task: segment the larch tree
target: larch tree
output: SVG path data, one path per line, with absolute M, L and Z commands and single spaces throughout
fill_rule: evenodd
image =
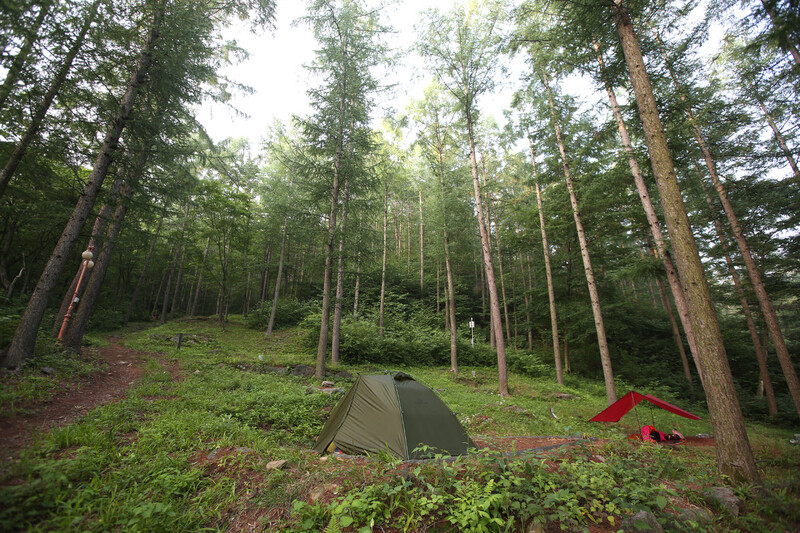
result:
M 622 0 L 615 0 L 611 11 L 633 88 L 651 162 L 660 194 L 660 198 L 681 281 L 685 289 L 693 328 L 697 337 L 697 347 L 705 382 L 707 400 L 717 441 L 716 451 L 719 471 L 737 482 L 747 482 L 760 485 L 761 481 L 749 442 L 718 320 L 699 253 L 679 187 L 670 150 L 659 114 L 659 109 L 627 4 Z
M 642 172 L 637 159 L 635 150 L 629 134 L 612 84 L 606 72 L 605 62 L 599 43 L 595 40 L 593 45 L 596 52 L 599 69 L 599 74 L 607 93 L 620 138 L 647 220 L 656 248 L 663 265 L 667 278 L 696 367 L 702 382 L 702 374 L 698 360 L 695 337 L 689 316 L 689 312 L 684 291 L 682 287 L 668 247 L 668 243 L 665 237 Z M 679 332 L 676 337 L 679 350 L 683 348 Z M 691 374 L 687 372 L 687 379 L 691 387 Z M 665 304 L 672 305 L 666 299 Z
M 422 127 L 417 140 L 430 169 L 438 184 L 438 190 L 440 194 L 442 243 L 443 247 L 447 295 L 449 302 L 446 308 L 449 317 L 447 323 L 450 336 L 450 372 L 458 373 L 458 353 L 454 273 L 450 239 L 448 204 L 449 181 L 448 176 L 448 163 L 452 157 L 451 153 L 454 140 L 450 131 L 453 125 L 446 123 L 446 117 L 453 105 L 447 106 L 446 98 L 440 87 L 434 84 L 426 89 L 424 99 L 416 103 L 414 109 L 414 118 Z
M 681 84 L 674 69 L 673 62 L 668 56 L 661 39 L 657 37 L 669 74 L 679 93 L 690 126 L 699 147 L 710 178 L 731 227 L 734 239 L 745 264 L 747 272 L 757 299 L 790 392 L 796 411 L 800 416 L 800 382 L 782 332 L 772 300 L 767 292 L 761 271 L 755 260 L 746 236 L 720 175 L 715 157 L 693 109 L 687 89 Z
M 429 11 L 426 27 L 419 41 L 419 48 L 422 55 L 432 61 L 431 66 L 438 81 L 455 99 L 465 122 L 475 205 L 481 242 L 482 257 L 489 290 L 492 327 L 496 340 L 498 368 L 498 388 L 501 395 L 509 395 L 504 336 L 491 242 L 482 197 L 482 190 L 476 150 L 475 128 L 478 114 L 477 99 L 494 87 L 494 77 L 500 66 L 500 48 L 502 44 L 501 25 L 504 15 L 504 5 L 500 2 L 485 1 L 473 3 L 466 7 L 456 7 L 449 13 L 444 15 L 438 11 Z
M 378 41 L 383 30 L 378 20 L 378 12 L 367 10 L 360 0 L 314 0 L 310 5 L 305 21 L 310 25 L 319 44 L 315 61 L 308 67 L 319 79 L 319 85 L 308 92 L 315 112 L 303 122 L 303 131 L 307 143 L 316 154 L 317 166 L 315 173 L 328 191 L 330 203 L 327 215 L 327 230 L 324 247 L 325 263 L 323 278 L 322 310 L 315 374 L 318 379 L 324 378 L 329 338 L 332 276 L 341 203 L 340 194 L 348 180 L 355 180 L 365 169 L 364 160 L 372 145 L 368 123 L 373 98 L 378 85 L 370 70 L 385 60 L 383 45 Z
M 265 23 L 271 20 L 274 6 L 271 0 L 247 0 L 222 4 L 212 1 L 200 4 L 186 5 L 168 0 L 149 0 L 142 3 L 142 19 L 130 28 L 137 37 L 132 39 L 134 55 L 129 80 L 120 87 L 122 93 L 97 152 L 94 164 L 86 180 L 82 193 L 45 266 L 15 333 L 2 365 L 16 368 L 27 358 L 32 356 L 36 338 L 45 310 L 66 263 L 100 192 L 113 161 L 123 132 L 128 125 L 142 88 L 152 81 L 150 77 L 153 64 L 170 60 L 191 63 L 191 46 L 200 41 L 195 34 L 193 41 L 175 39 L 186 46 L 175 56 L 169 52 L 177 51 L 169 47 L 170 37 L 185 29 L 186 14 L 202 10 L 214 16 L 202 17 L 202 30 L 213 36 L 215 17 L 252 15 L 253 23 Z M 202 63 L 194 69 L 194 76 L 183 78 L 177 77 L 176 82 L 185 83 L 182 88 L 196 95 L 197 87 L 191 82 L 209 78 L 209 62 Z M 102 42 L 103 34 L 95 38 Z
M 155 46 L 161 35 L 161 27 L 164 16 L 164 0 L 159 0 L 155 3 L 140 52 L 135 66 L 120 102 L 116 115 L 109 125 L 81 197 L 73 212 L 72 216 L 65 227 L 30 299 L 7 352 L 3 366 L 13 368 L 17 367 L 27 358 L 33 355 L 33 350 L 39 327 L 49 300 L 67 260 L 100 191 L 113 157 L 123 130 L 127 124 L 141 86 L 146 81 L 146 77 L 151 64 Z
M 604 378 L 608 405 L 615 403 L 617 399 L 610 354 L 599 296 L 584 226 L 567 155 L 559 118 L 555 105 L 552 89 L 547 72 L 543 69 L 541 73 L 546 93 L 559 152 L 561 159 L 563 173 L 567 186 L 579 243 L 591 304 Z

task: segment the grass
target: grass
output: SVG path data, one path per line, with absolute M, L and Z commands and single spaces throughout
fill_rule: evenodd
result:
M 123 331 L 123 343 L 142 352 L 162 354 L 147 361 L 145 373 L 119 402 L 96 408 L 76 422 L 38 436 L 0 485 L 0 530 L 141 531 L 238 530 L 253 522 L 265 530 L 371 532 L 371 524 L 389 531 L 517 531 L 535 524 L 581 530 L 590 526 L 613 532 L 632 511 L 651 510 L 667 527 L 678 530 L 734 530 L 795 529 L 800 521 L 800 452 L 788 444 L 789 432 L 758 424 L 748 424 L 751 440 L 770 495 L 762 501 L 749 496 L 747 487 L 737 488 L 747 505 L 735 523 L 715 508 L 710 520 L 694 523 L 675 519 L 681 508 L 707 506 L 701 488 L 724 484 L 716 472 L 713 448 L 669 448 L 633 444 L 623 439 L 639 425 L 634 414 L 627 415 L 620 424 L 606 425 L 586 422 L 606 405 L 602 384 L 570 376 L 563 388 L 548 379 L 509 375 L 512 398 L 500 398 L 492 368 L 464 367 L 457 378 L 442 367 L 399 367 L 438 391 L 474 436 L 545 435 L 588 435 L 604 439 L 605 443 L 578 446 L 557 455 L 510 458 L 481 454 L 451 463 L 433 462 L 406 469 L 387 456 L 366 463 L 326 460 L 308 451 L 336 399 L 307 390 L 314 380 L 270 372 L 268 367 L 314 364 L 314 356 L 303 350 L 301 335 L 295 329 L 276 332 L 269 341 L 234 318 L 224 331 L 208 320 L 179 320 L 153 329 Z M 710 433 L 707 411 L 691 406 L 704 420 L 678 422 L 683 434 Z M 641 423 L 654 419 L 657 427 L 668 428 L 677 421 L 673 415 L 638 407 Z M 383 368 L 341 365 L 335 369 L 355 374 Z M 287 460 L 282 469 L 267 466 L 274 460 Z M 2 399 L 3 408 L 16 401 L 11 393 Z M 555 392 L 572 394 L 573 399 L 557 399 Z M 179 367 L 181 379 L 174 379 L 170 367 Z M 172 338 L 184 334 L 180 351 Z M 19 381 L 37 384 L 33 374 Z M 648 390 L 669 401 L 668 393 Z
M 0 419 L 27 412 L 28 408 L 32 403 L 46 401 L 65 388 L 67 383 L 95 373 L 103 368 L 102 363 L 91 357 L 69 355 L 58 346 L 53 344 L 52 339 L 40 339 L 37 343 L 37 361 L 25 363 L 18 372 L 0 372 Z

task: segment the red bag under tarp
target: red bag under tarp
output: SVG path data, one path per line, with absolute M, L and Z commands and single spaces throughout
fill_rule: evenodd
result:
M 689 419 L 700 420 L 700 417 L 649 394 L 643 395 L 635 391 L 631 391 L 594 417 L 589 421 L 602 422 L 617 422 L 640 402 L 646 400 L 661 408 L 678 415 Z
M 641 428 L 640 432 L 642 441 L 646 441 L 673 444 L 677 444 L 681 443 L 685 440 L 682 434 L 681 434 L 674 429 L 671 435 L 656 429 L 653 425 L 646 425 Z

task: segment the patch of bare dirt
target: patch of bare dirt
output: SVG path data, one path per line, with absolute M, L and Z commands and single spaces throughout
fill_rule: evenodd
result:
M 510 453 L 538 449 L 555 447 L 573 444 L 582 439 L 570 437 L 552 436 L 511 436 L 507 437 L 481 437 L 473 438 L 473 441 L 479 449 L 488 449 L 505 453 Z
M 137 351 L 123 346 L 118 337 L 108 337 L 109 345 L 98 348 L 85 348 L 88 354 L 101 360 L 104 364 L 104 370 L 62 384 L 62 390 L 46 401 L 34 402 L 25 406 L 25 413 L 5 418 L 0 418 L 0 449 L 2 453 L 0 460 L 0 475 L 4 474 L 23 448 L 29 443 L 34 434 L 66 425 L 82 417 L 91 410 L 99 406 L 117 401 L 123 397 L 131 386 L 144 372 L 144 365 L 148 358 L 153 357 L 169 372 L 175 381 L 183 378 L 181 370 L 177 363 L 163 360 L 160 356 Z

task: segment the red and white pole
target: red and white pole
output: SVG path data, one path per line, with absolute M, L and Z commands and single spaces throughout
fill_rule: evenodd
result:
M 66 312 L 60 330 L 56 339 L 61 340 L 66 332 L 72 313 L 75 303 L 77 303 L 79 299 L 76 295 L 79 293 L 82 282 L 86 272 L 94 266 L 94 262 L 92 260 L 94 246 L 89 246 L 82 254 L 83 261 L 78 281 L 74 292 L 71 298 L 70 303 Z

